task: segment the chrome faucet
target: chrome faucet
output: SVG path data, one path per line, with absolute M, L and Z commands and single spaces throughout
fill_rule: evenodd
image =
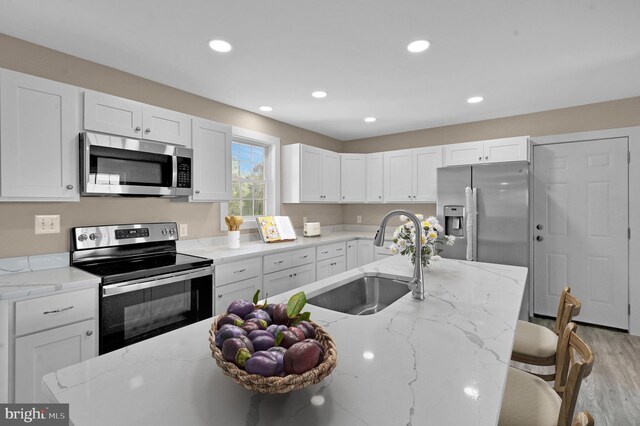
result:
M 388 221 L 392 216 L 405 215 L 414 222 L 415 230 L 415 251 L 414 274 L 412 279 L 408 284 L 409 288 L 412 292 L 413 299 L 420 300 L 425 300 L 424 278 L 421 258 L 422 248 L 422 225 L 420 220 L 416 215 L 409 211 L 405 210 L 392 210 L 384 216 L 374 239 L 374 245 L 380 247 L 384 246 L 385 236 L 385 228 Z

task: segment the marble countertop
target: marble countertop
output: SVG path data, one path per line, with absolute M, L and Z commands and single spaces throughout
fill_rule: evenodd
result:
M 273 254 L 298 248 L 305 247 L 315 247 L 320 245 L 350 241 L 356 239 L 366 239 L 373 240 L 376 232 L 355 232 L 342 231 L 338 232 L 333 232 L 317 237 L 298 237 L 295 241 L 265 244 L 261 240 L 257 241 L 242 242 L 240 248 L 236 249 L 230 249 L 225 245 L 204 245 L 198 240 L 187 240 L 179 245 L 179 250 L 181 253 L 210 258 L 214 260 L 214 265 L 219 264 L 246 259 L 267 254 Z
M 62 267 L 26 272 L 0 275 L 0 300 L 20 298 L 37 295 L 44 295 L 60 291 L 69 291 L 83 288 L 96 287 L 100 283 L 100 278 L 88 273 L 72 267 Z
M 425 273 L 427 297 L 423 302 L 413 301 L 409 293 L 379 313 L 367 316 L 353 316 L 308 305 L 314 319 L 331 333 L 338 348 L 338 365 L 331 375 L 319 384 L 284 395 L 265 395 L 247 391 L 222 373 L 211 356 L 208 341 L 209 319 L 46 375 L 43 379 L 43 388 L 51 400 L 70 404 L 70 416 L 74 425 L 211 425 L 450 425 L 496 425 L 498 418 L 515 329 L 527 274 L 527 268 L 446 259 L 436 263 Z M 393 277 L 410 276 L 413 268 L 405 257 L 394 256 L 311 284 L 303 288 L 309 298 L 365 274 L 382 274 Z M 274 302 L 287 300 L 293 291 L 274 298 Z

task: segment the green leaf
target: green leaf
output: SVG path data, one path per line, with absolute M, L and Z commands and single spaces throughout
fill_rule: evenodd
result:
M 304 292 L 300 292 L 293 295 L 289 300 L 287 304 L 287 314 L 288 318 L 295 318 L 301 311 L 306 303 L 306 297 Z
M 253 304 L 256 305 L 257 305 L 258 301 L 259 301 L 259 297 L 260 291 L 258 288 L 254 294 L 253 299 Z
M 275 342 L 274 344 L 275 346 L 279 346 L 283 338 L 283 336 L 282 331 L 278 331 L 278 332 L 275 338 Z
M 307 311 L 308 312 L 304 312 L 296 317 L 292 324 L 293 325 L 295 325 L 302 321 L 309 321 L 311 313 Z

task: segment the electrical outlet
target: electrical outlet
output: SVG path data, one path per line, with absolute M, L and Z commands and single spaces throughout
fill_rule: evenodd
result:
M 60 215 L 35 215 L 35 234 L 51 234 L 60 233 Z
M 188 224 L 180 224 L 179 227 L 179 233 L 180 237 L 184 237 L 188 236 Z
M 307 223 L 307 217 L 303 217 L 303 223 Z
M 362 216 L 358 215 L 356 219 L 356 221 L 359 225 L 362 221 Z

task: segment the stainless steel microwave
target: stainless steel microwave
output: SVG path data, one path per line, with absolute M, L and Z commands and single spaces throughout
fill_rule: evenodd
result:
M 192 195 L 192 150 L 188 148 L 156 142 L 145 141 L 98 133 L 84 132 L 80 134 L 80 178 L 81 196 L 147 196 L 172 197 Z

